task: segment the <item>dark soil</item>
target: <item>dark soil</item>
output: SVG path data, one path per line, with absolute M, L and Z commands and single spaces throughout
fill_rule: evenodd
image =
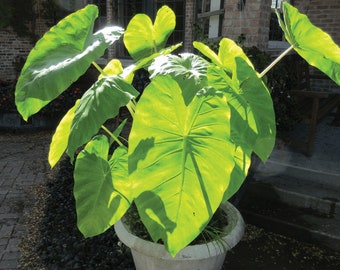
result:
M 122 270 L 134 269 L 132 258 L 128 249 L 121 244 L 115 234 L 113 228 L 99 236 L 86 239 L 81 235 L 76 226 L 76 216 L 73 195 L 73 170 L 67 159 L 64 159 L 57 168 L 52 171 L 50 178 L 46 185 L 40 185 L 32 188 L 35 198 L 35 205 L 27 214 L 27 223 L 28 233 L 21 243 L 22 258 L 20 264 L 20 269 L 37 269 L 41 270 L 66 269 L 98 269 L 102 270 L 109 269 Z M 340 253 L 309 244 L 287 237 L 266 231 L 260 228 L 247 224 L 245 235 L 242 240 L 227 256 L 223 269 L 297 270 L 299 269 L 318 270 L 340 269 Z

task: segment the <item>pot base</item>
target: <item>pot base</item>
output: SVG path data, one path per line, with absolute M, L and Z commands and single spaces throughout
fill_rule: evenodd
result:
M 174 259 L 169 253 L 168 253 L 163 245 L 144 240 L 130 233 L 129 226 L 120 221 L 115 224 L 115 228 L 117 235 L 122 242 L 131 249 L 136 269 L 139 270 L 168 270 L 177 270 L 218 270 L 222 268 L 227 251 L 234 247 L 242 238 L 244 231 L 244 221 L 238 210 L 231 204 L 227 202 L 220 206 L 227 213 L 228 219 L 228 225 L 224 228 L 227 234 L 219 241 L 215 241 L 204 244 L 188 246 L 179 252 Z

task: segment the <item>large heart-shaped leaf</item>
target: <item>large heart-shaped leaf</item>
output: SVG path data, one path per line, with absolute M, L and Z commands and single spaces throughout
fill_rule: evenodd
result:
M 192 241 L 203 229 L 221 202 L 224 192 L 228 186 L 231 172 L 234 166 L 234 147 L 229 140 L 230 133 L 229 124 L 230 113 L 225 99 L 215 95 L 205 95 L 195 96 L 189 104 L 185 102 L 181 85 L 170 76 L 159 75 L 155 77 L 151 83 L 145 90 L 137 106 L 129 141 L 129 167 L 130 177 L 133 182 L 135 201 L 143 222 L 154 240 L 163 239 L 167 249 L 173 256 L 180 250 Z
M 176 19 L 175 15 L 171 9 L 166 6 L 164 6 L 158 10 L 155 20 L 155 23 L 153 24 L 150 18 L 145 14 L 138 14 L 133 17 L 130 21 L 124 34 L 124 44 L 132 58 L 136 61 L 140 60 L 153 54 L 157 52 L 165 46 L 168 38 L 173 31 L 175 27 L 176 23 Z
M 89 5 L 84 8 L 66 17 L 48 31 L 37 43 L 30 53 L 19 77 L 15 93 L 15 99 L 18 110 L 25 120 L 30 116 L 35 113 L 59 95 L 83 74 L 91 64 L 95 60 L 104 54 L 105 49 L 122 35 L 123 29 L 119 27 L 107 27 L 93 34 L 93 30 L 94 22 L 98 14 L 97 6 Z
M 78 228 L 85 237 L 91 237 L 104 232 L 122 217 L 131 204 L 132 194 L 127 172 L 127 149 L 124 147 L 117 148 L 109 163 L 108 158 L 109 145 L 108 140 L 103 134 L 96 137 L 88 143 L 84 150 L 78 155 L 75 167 L 74 176 L 74 194 L 76 202 L 77 220 Z
M 209 67 L 208 74 L 209 85 L 224 92 L 227 97 L 227 101 L 231 109 L 231 136 L 236 145 L 243 147 L 245 152 L 249 151 L 245 149 L 251 149 L 264 161 L 268 158 L 274 146 L 276 131 L 275 117 L 272 100 L 269 91 L 254 69 L 250 61 L 241 48 L 232 40 L 225 38 L 221 40 L 218 55 L 212 56 L 214 62 L 221 64 L 224 69 L 215 66 Z M 232 72 L 230 78 L 228 72 Z
M 218 55 L 199 43 L 195 43 L 195 47 L 212 60 L 215 65 L 211 65 L 208 70 L 208 84 L 218 90 L 224 93 L 227 98 L 227 102 L 230 107 L 231 115 L 230 125 L 231 127 L 231 138 L 235 146 L 235 166 L 231 176 L 230 184 L 224 195 L 223 200 L 227 200 L 238 191 L 247 175 L 250 164 L 250 158 L 253 151 L 264 161 L 268 158 L 273 148 L 275 140 L 275 116 L 272 101 L 269 92 L 253 68 L 252 64 L 244 53 L 242 49 L 231 40 L 227 39 L 221 40 Z
M 318 68 L 327 75 L 340 86 L 340 48 L 326 32 L 312 24 L 306 15 L 302 14 L 294 7 L 288 3 L 284 1 L 283 6 L 284 22 L 278 13 L 279 22 L 287 40 L 294 48 L 297 53 L 301 56 L 311 65 Z
M 194 41 L 193 43 L 193 47 L 197 49 L 198 51 L 211 60 L 214 64 L 219 66 L 223 66 L 221 60 L 216 54 L 210 47 L 206 45 L 201 42 Z
M 67 148 L 69 136 L 71 128 L 71 125 L 74 118 L 75 111 L 79 104 L 80 100 L 77 100 L 75 104 L 64 116 L 60 122 L 52 138 L 52 140 L 50 146 L 48 160 L 51 167 L 53 168 L 55 165 L 59 160 Z
M 138 96 L 139 92 L 135 88 L 120 77 L 116 76 L 112 77 L 104 77 L 96 82 L 82 97 L 79 105 L 76 110 L 72 124 L 68 144 L 67 154 L 72 158 L 74 153 L 77 148 L 90 140 L 92 136 L 96 134 L 101 126 L 105 121 L 114 117 L 118 114 L 120 108 L 128 103 L 132 99 Z
M 272 99 L 266 86 L 253 69 L 243 58 L 236 57 L 235 62 L 236 60 L 237 78 L 240 83 L 240 92 L 236 95 L 232 94 L 230 95 L 237 98 L 233 100 L 228 104 L 234 104 L 234 108 L 245 120 L 250 129 L 247 135 L 253 132 L 256 134 L 256 140 L 252 150 L 265 162 L 268 158 L 274 147 L 276 135 L 276 129 L 275 114 Z M 234 120 L 233 127 L 242 126 L 242 124 Z M 241 127 L 240 127 L 238 135 L 242 134 Z M 243 104 L 242 108 L 237 107 L 241 104 Z

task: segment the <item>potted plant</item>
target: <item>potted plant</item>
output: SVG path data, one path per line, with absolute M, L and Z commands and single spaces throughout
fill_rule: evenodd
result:
M 97 6 L 89 5 L 83 9 L 71 14 L 49 30 L 37 43 L 29 55 L 17 83 L 15 95 L 17 108 L 25 120 L 40 110 L 60 94 L 93 64 L 101 73 L 97 80 L 64 116 L 52 138 L 49 155 L 49 162 L 53 168 L 65 151 L 75 163 L 74 188 L 79 230 L 87 237 L 100 234 L 123 218 L 132 203 L 136 205 L 140 218 L 154 242 L 161 241 L 170 259 L 189 245 L 204 229 L 218 208 L 238 191 L 247 174 L 253 152 L 264 161 L 269 157 L 275 142 L 275 117 L 270 93 L 261 78 L 268 70 L 258 74 L 243 50 L 230 39 L 222 38 L 217 55 L 201 42 L 194 42 L 194 46 L 204 57 L 197 54 L 185 53 L 177 55 L 172 52 L 182 44 L 166 47 L 167 40 L 175 27 L 175 13 L 165 5 L 160 9 L 153 23 L 147 15 L 138 14 L 130 21 L 125 32 L 121 27 L 110 26 L 92 34 L 94 22 L 98 14 Z M 311 24 L 306 16 L 301 14 L 291 5 L 284 3 L 284 21 L 279 20 L 287 39 L 292 45 L 290 50 L 294 49 L 308 61 L 325 72 L 339 83 L 339 49 L 329 36 Z M 136 64 L 123 68 L 118 60 L 114 59 L 102 70 L 94 61 L 102 55 L 107 47 L 124 35 L 124 45 Z M 120 109 L 126 105 L 132 117 L 131 131 L 126 141 L 120 137 L 126 119 L 114 131 L 105 126 L 106 121 L 117 116 Z M 134 72 L 142 68 L 149 69 L 150 83 L 140 96 L 131 84 Z M 235 244 L 226 242 L 224 247 Z

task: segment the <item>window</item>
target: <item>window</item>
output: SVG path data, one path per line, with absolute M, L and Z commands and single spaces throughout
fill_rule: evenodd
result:
M 104 27 L 107 23 L 106 14 L 106 0 L 93 0 L 92 3 L 96 5 L 97 5 L 99 12 L 98 18 L 96 19 L 94 29 L 95 27 L 95 31 L 100 29 Z
M 292 4 L 293 1 L 279 0 L 272 0 L 271 2 L 271 6 L 272 10 L 270 20 L 269 41 L 269 47 L 270 49 L 277 48 L 279 48 L 278 49 L 287 47 L 287 42 L 285 42 L 284 35 L 279 25 L 277 17 L 275 10 L 278 10 L 279 13 L 282 17 L 282 3 L 284 2 L 288 2 Z
M 222 25 L 224 13 L 223 4 L 224 1 L 218 0 L 197 0 L 198 12 L 198 23 L 200 30 L 204 36 L 206 36 L 209 38 L 216 38 L 221 36 L 222 29 Z
M 282 2 L 284 1 L 280 0 L 272 0 L 271 8 L 274 9 L 281 9 L 282 5 Z

